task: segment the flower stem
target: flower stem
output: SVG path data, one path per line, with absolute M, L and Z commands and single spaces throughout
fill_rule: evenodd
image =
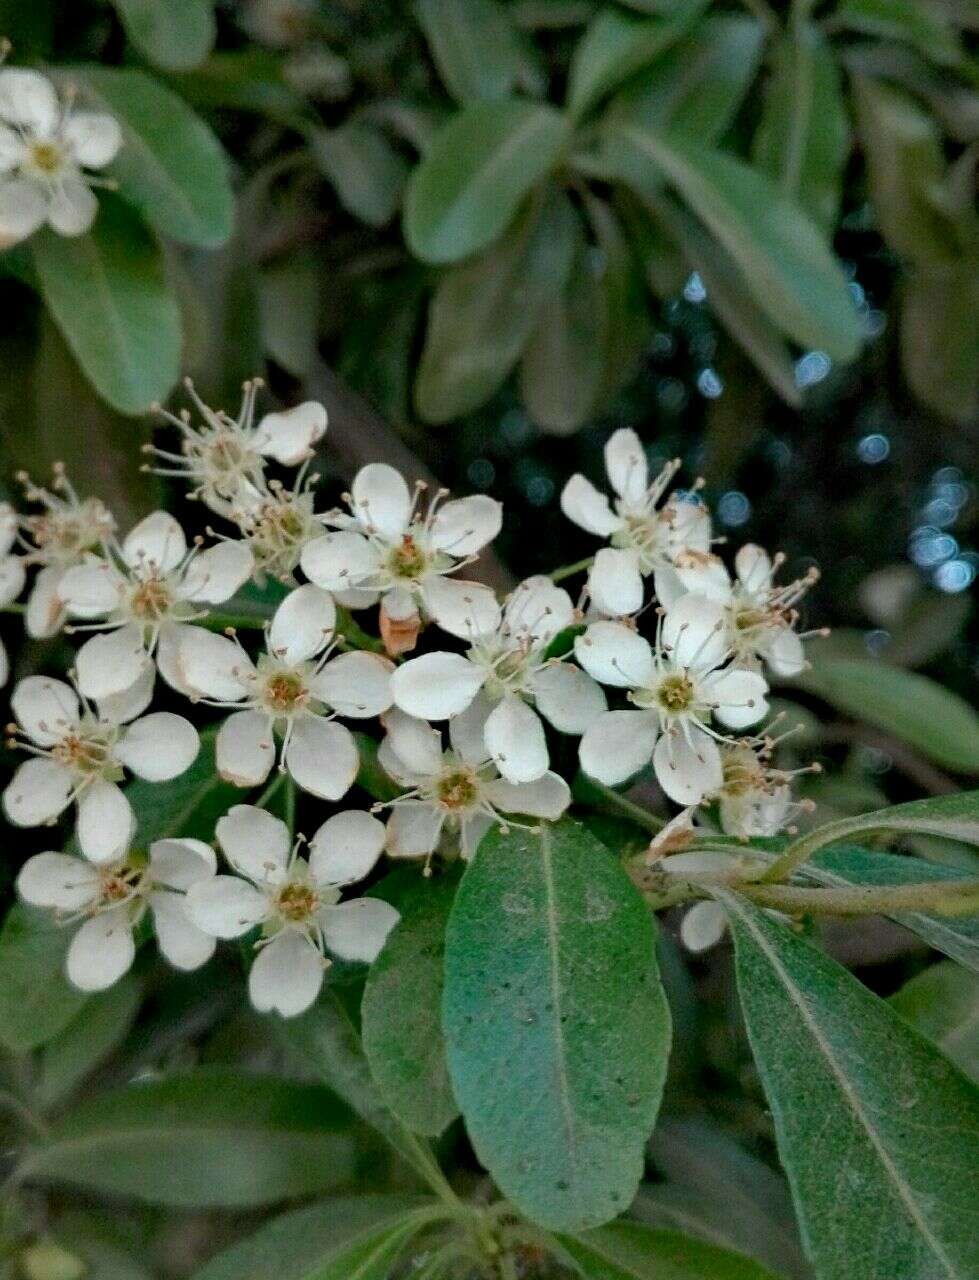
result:
M 606 785 L 584 775 L 579 775 L 575 785 L 576 798 L 600 811 L 610 812 L 624 817 L 643 829 L 655 835 L 666 825 L 666 821 L 635 803 Z
M 255 807 L 260 808 L 267 809 L 270 803 L 287 780 L 288 776 L 284 769 L 276 772 L 275 777 L 268 784 L 254 803 Z
M 581 560 L 558 568 L 549 575 L 552 581 L 556 583 L 561 581 L 578 573 L 583 572 L 590 568 L 594 560 L 594 556 L 588 556 Z
M 920 911 L 947 916 L 967 915 L 979 912 L 979 877 L 955 882 L 927 882 L 916 884 L 886 885 L 856 885 L 843 888 L 812 888 L 783 884 L 738 883 L 732 889 L 762 906 L 793 914 L 810 913 L 851 916 L 912 911 Z

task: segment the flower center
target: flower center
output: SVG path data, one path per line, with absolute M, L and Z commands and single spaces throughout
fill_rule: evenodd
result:
M 290 882 L 280 889 L 276 902 L 278 913 L 284 920 L 295 923 L 304 921 L 314 914 L 319 905 L 318 895 L 310 885 L 300 882 Z
M 158 622 L 169 614 L 172 602 L 169 588 L 165 581 L 154 575 L 140 581 L 131 594 L 129 604 L 130 610 L 133 616 L 147 622 Z
M 85 502 L 77 511 L 52 512 L 26 518 L 26 526 L 36 546 L 45 553 L 47 559 L 62 561 L 67 563 L 78 559 L 83 551 L 96 549 L 112 529 L 112 519 L 97 501 Z
M 143 877 L 144 865 L 138 855 L 133 855 L 129 860 L 112 864 L 100 870 L 99 887 L 97 905 L 103 908 L 115 906 L 135 897 L 139 891 Z
M 278 576 L 288 575 L 297 566 L 302 549 L 314 532 L 322 530 L 316 523 L 312 511 L 313 499 L 311 494 L 284 494 L 265 502 L 254 516 L 249 516 L 245 528 L 258 566 Z
M 306 701 L 307 691 L 304 681 L 296 671 L 280 670 L 269 675 L 265 681 L 262 691 L 262 700 L 267 710 L 280 715 L 288 715 L 299 709 Z
M 478 796 L 478 785 L 474 774 L 470 769 L 452 769 L 440 777 L 436 785 L 436 798 L 441 807 L 453 811 L 463 810 L 473 806 Z
M 60 764 L 85 777 L 93 777 L 109 772 L 108 766 L 114 765 L 111 748 L 113 743 L 108 736 L 95 734 L 69 733 L 51 749 L 51 757 Z M 120 770 L 118 776 L 122 776 Z
M 388 558 L 388 570 L 394 578 L 416 580 L 424 573 L 429 559 L 411 534 L 404 534 L 400 542 L 390 552 Z
M 692 683 L 686 675 L 677 673 L 666 677 L 660 682 L 656 690 L 656 698 L 659 705 L 664 711 L 673 714 L 682 713 L 690 708 L 694 700 L 694 688 Z
M 722 750 L 723 792 L 729 797 L 737 797 L 765 787 L 765 775 L 754 752 L 749 749 L 736 747 L 729 750 Z
M 37 141 L 30 146 L 29 157 L 31 167 L 38 173 L 44 176 L 52 176 L 58 172 L 62 166 L 64 158 L 64 154 L 60 146 L 50 141 Z

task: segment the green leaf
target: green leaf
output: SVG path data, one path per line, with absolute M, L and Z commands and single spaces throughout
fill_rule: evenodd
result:
M 669 1012 L 656 967 L 650 917 L 634 888 L 610 852 L 578 824 L 566 819 L 539 829 L 488 833 L 465 873 L 450 918 L 446 941 L 444 1016 L 450 1074 L 476 1152 L 507 1198 L 536 1223 L 555 1229 L 574 1230 L 603 1223 L 627 1208 L 641 1176 L 644 1144 L 656 1118 L 671 1040 Z
M 612 6 L 605 7 L 594 18 L 577 44 L 572 57 L 568 80 L 567 103 L 569 112 L 574 119 L 581 119 L 592 106 L 629 77 L 646 66 L 685 35 L 706 7 L 708 0 L 682 0 L 668 17 L 661 19 L 644 19 L 633 17 Z
M 305 104 L 303 99 L 283 78 L 281 56 L 267 49 L 256 47 L 247 47 L 237 51 L 214 53 L 200 66 L 191 71 L 170 76 L 170 82 L 189 103 L 201 110 L 229 110 L 259 113 L 292 124 L 302 117 Z
M 262 338 L 266 351 L 283 369 L 299 378 L 307 377 L 318 357 L 319 320 L 321 296 L 321 263 L 317 254 L 310 249 L 300 249 L 261 271 L 260 280 L 260 301 Z
M 930 409 L 951 422 L 966 426 L 974 420 L 979 410 L 979 362 L 975 357 L 979 344 L 979 255 L 944 263 L 921 263 L 909 272 L 905 283 L 900 332 L 902 365 L 907 382 L 915 396 Z
M 617 215 L 606 202 L 588 194 L 584 202 L 601 260 L 600 282 L 602 298 L 603 391 L 611 395 L 630 379 L 645 351 L 651 325 L 646 290 Z
M 110 989 L 91 996 L 80 1011 L 57 1037 L 47 1043 L 40 1056 L 34 1094 L 43 1107 L 55 1106 L 67 1096 L 111 1054 L 128 1033 L 136 1019 L 142 996 L 141 984 L 133 974 L 129 973 Z
M 833 14 L 835 22 L 843 28 L 889 40 L 906 42 L 934 61 L 946 65 L 955 65 L 961 61 L 962 50 L 948 16 L 942 13 L 941 8 L 930 0 L 842 0 Z
M 973 1219 L 979 1190 L 979 1094 L 941 1055 L 839 965 L 760 910 L 726 890 L 719 890 L 734 937 L 738 988 L 749 1037 L 773 1117 L 780 1159 L 788 1174 L 806 1247 L 821 1280 L 938 1280 L 966 1280 L 979 1270 L 979 1242 Z
M 181 71 L 196 67 L 206 58 L 214 43 L 216 33 L 213 0 L 112 0 L 129 39 L 151 63 L 168 70 Z
M 754 164 L 778 183 L 781 190 L 795 199 L 819 227 L 830 233 L 836 225 L 841 195 L 843 170 L 849 152 L 850 132 L 836 59 L 826 39 L 814 24 L 799 23 L 776 46 L 761 120 L 754 137 L 752 152 Z
M 379 129 L 359 121 L 350 121 L 332 130 L 318 129 L 311 134 L 310 143 L 312 155 L 322 171 L 330 180 L 342 205 L 351 213 L 372 227 L 379 228 L 389 222 L 397 211 L 408 172 L 408 162 L 397 152 Z
M 639 1223 L 622 1221 L 573 1237 L 558 1237 L 562 1248 L 583 1280 L 776 1280 L 773 1273 L 755 1262 L 722 1248 L 699 1241 L 675 1231 L 650 1227 Z
M 350 1177 L 356 1146 L 347 1109 L 326 1089 L 223 1070 L 199 1070 L 192 1073 L 138 1083 L 101 1094 L 75 1108 L 52 1127 L 44 1141 L 26 1152 L 20 1169 L 25 1180 L 66 1183 L 105 1194 L 129 1196 L 153 1203 L 190 1207 L 259 1205 L 332 1189 Z
M 766 177 L 732 157 L 680 137 L 630 125 L 614 125 L 606 132 L 606 156 L 620 177 L 641 193 L 656 195 L 664 175 L 737 264 L 754 299 L 782 331 L 802 345 L 822 349 L 834 359 L 849 360 L 859 351 L 863 332 L 841 268 L 810 218 Z
M 407 1240 L 432 1217 L 432 1209 L 423 1201 L 393 1194 L 333 1199 L 275 1217 L 253 1234 L 212 1258 L 204 1267 L 194 1273 L 193 1280 L 267 1280 L 273 1275 L 279 1280 L 387 1280 L 390 1264 Z
M 544 203 L 533 203 L 496 244 L 477 257 L 450 269 L 440 281 L 431 302 L 425 344 L 415 386 L 415 402 L 419 415 L 428 422 L 445 422 L 477 409 L 502 385 L 525 346 L 548 297 L 562 288 L 570 272 L 577 218 L 566 196 L 553 192 Z
M 32 239 L 33 259 L 45 303 L 81 368 L 101 396 L 121 413 L 138 414 L 167 397 L 179 374 L 181 340 L 179 307 L 166 285 L 162 255 L 136 214 L 117 198 L 101 196 L 98 216 L 89 234 L 67 239 L 46 228 Z
M 423 29 L 441 78 L 450 94 L 460 103 L 505 98 L 517 88 L 540 93 L 543 89 L 541 71 L 530 60 L 528 49 L 512 24 L 508 12 L 495 0 L 415 0 L 415 15 Z
M 416 884 L 398 901 L 401 917 L 369 972 L 361 1009 L 363 1044 L 375 1082 L 391 1110 L 414 1132 L 437 1136 L 459 1113 L 449 1082 L 441 1020 L 445 928 L 458 884 L 458 875 L 450 874 Z
M 23 1053 L 49 1042 L 69 1025 L 88 1000 L 87 994 L 70 985 L 64 975 L 65 958 L 73 931 L 56 924 L 49 913 L 34 910 L 16 901 L 11 907 L 0 929 L 0 1043 L 11 1052 Z
M 140 70 L 97 67 L 86 64 L 62 73 L 78 86 L 85 104 L 112 114 L 122 126 L 123 146 L 105 173 L 119 183 L 120 194 L 137 207 L 161 234 L 182 243 L 203 247 L 217 247 L 227 241 L 233 228 L 234 204 L 225 153 L 213 132 L 178 96 Z
M 890 998 L 891 1007 L 922 1034 L 931 1041 L 973 1081 L 979 1084 L 979 986 L 974 975 L 948 960 L 931 966 L 910 980 Z
M 792 681 L 808 692 L 819 696 L 839 710 L 884 730 L 915 747 L 942 766 L 965 773 L 979 773 L 979 715 L 959 696 L 927 677 L 869 659 L 834 659 L 820 662 L 817 658 L 812 668 Z
M 479 251 L 496 239 L 510 222 L 527 192 L 556 165 L 570 133 L 567 121 L 552 108 L 515 99 L 467 105 L 439 132 L 408 182 L 404 213 L 404 232 L 410 250 L 424 262 L 452 263 Z

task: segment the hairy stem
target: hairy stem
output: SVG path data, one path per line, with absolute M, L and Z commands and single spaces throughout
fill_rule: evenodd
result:
M 898 912 L 921 911 L 948 916 L 968 915 L 979 911 L 979 877 L 957 882 L 926 882 L 918 884 L 849 886 L 845 888 L 811 888 L 793 885 L 780 885 L 756 883 L 739 883 L 731 888 L 762 906 L 793 914 L 812 913 L 843 915 L 888 914 Z

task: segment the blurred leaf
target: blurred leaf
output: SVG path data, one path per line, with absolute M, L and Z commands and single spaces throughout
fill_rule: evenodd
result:
M 513 99 L 474 104 L 464 107 L 437 135 L 408 182 L 404 211 L 404 232 L 410 250 L 424 262 L 451 263 L 479 251 L 498 237 L 511 220 L 526 193 L 555 166 L 570 132 L 564 118 L 550 107 Z
M 215 52 L 201 65 L 192 71 L 169 76 L 169 81 L 193 106 L 205 110 L 221 109 L 259 113 L 278 120 L 293 121 L 302 116 L 305 106 L 303 98 L 283 80 L 281 57 L 266 49 L 248 46 L 240 50 Z
M 450 269 L 441 279 L 430 304 L 428 327 L 415 387 L 415 402 L 420 417 L 429 422 L 445 422 L 477 409 L 500 387 L 519 357 L 548 298 L 562 288 L 570 272 L 577 218 L 566 196 L 553 192 L 545 200 L 533 202 L 497 243 L 476 258 Z
M 141 983 L 132 973 L 128 973 L 115 985 L 106 991 L 94 994 L 87 999 L 83 1008 L 59 1035 L 45 1045 L 40 1055 L 34 1093 L 41 1106 L 46 1108 L 57 1105 L 91 1074 L 113 1051 L 127 1035 L 137 1016 L 142 996 Z
M 441 1020 L 445 928 L 458 883 L 458 875 L 449 873 L 414 885 L 398 902 L 401 917 L 369 972 L 361 1009 L 364 1046 L 374 1079 L 391 1110 L 413 1131 L 437 1137 L 459 1113 L 449 1082 Z
M 972 605 L 967 593 L 949 594 L 929 590 L 917 592 L 901 615 L 892 625 L 892 638 L 882 656 L 899 665 L 914 667 L 925 665 L 946 651 L 956 640 L 971 613 Z
M 233 804 L 243 798 L 242 790 L 222 780 L 217 773 L 214 752 L 218 725 L 201 731 L 201 748 L 196 760 L 185 772 L 171 781 L 160 783 L 134 779 L 124 789 L 137 818 L 136 840 L 142 849 L 154 841 L 166 837 L 189 836 L 212 841 L 216 821 Z
M 941 961 L 915 976 L 890 998 L 891 1007 L 934 1044 L 975 1082 L 979 1084 L 979 986 L 974 975 L 951 961 Z
M 317 130 L 311 134 L 310 143 L 313 156 L 322 171 L 330 180 L 342 205 L 351 213 L 372 227 L 382 227 L 391 220 L 398 208 L 408 172 L 408 164 L 379 129 L 358 121 L 351 121 L 331 130 Z
M 114 116 L 122 126 L 123 146 L 105 174 L 118 182 L 120 195 L 137 207 L 161 234 L 183 243 L 212 249 L 228 240 L 233 227 L 234 205 L 225 152 L 208 125 L 175 94 L 140 70 L 99 67 L 85 64 L 62 73 L 79 87 L 84 103 Z
M 112 0 L 129 39 L 150 62 L 165 69 L 179 71 L 195 67 L 206 58 L 214 43 L 216 32 L 213 0 Z
M 568 79 L 567 104 L 570 115 L 579 120 L 595 103 L 685 35 L 706 7 L 709 0 L 681 0 L 666 18 L 646 20 L 626 14 L 616 7 L 607 6 L 598 13 L 580 39 L 572 56 Z
M 28 1181 L 67 1183 L 105 1194 L 129 1196 L 153 1203 L 187 1207 L 259 1205 L 324 1191 L 351 1179 L 355 1146 L 346 1109 L 324 1088 L 216 1069 L 142 1082 L 99 1094 L 64 1116 L 23 1158 L 21 1173 Z
M 65 1029 L 88 1001 L 88 995 L 70 985 L 63 973 L 65 958 L 73 931 L 56 924 L 49 913 L 30 908 L 16 901 L 10 908 L 0 929 L 0 1043 L 12 1053 L 23 1053 L 47 1043 Z
M 562 1248 L 583 1280 L 778 1280 L 771 1272 L 749 1259 L 674 1231 L 651 1227 L 641 1223 L 620 1221 L 576 1237 L 566 1236 L 558 1237 Z
M 955 65 L 961 61 L 962 51 L 948 15 L 933 0 L 842 0 L 833 14 L 834 25 L 864 34 L 910 43 L 928 58 L 945 65 Z
M 311 250 L 297 250 L 285 258 L 263 269 L 260 281 L 260 300 L 262 335 L 266 351 L 283 369 L 299 378 L 306 376 L 316 361 L 319 324 L 320 284 L 322 267 L 318 255 Z
M 630 246 L 642 269 L 649 289 L 658 298 L 667 297 L 680 291 L 689 275 L 689 264 L 675 239 L 660 219 L 654 217 L 650 209 L 627 187 L 618 187 L 614 194 L 614 207 L 624 227 Z
M 771 75 L 766 90 L 763 115 L 753 140 L 752 155 L 754 164 L 779 184 L 781 191 L 796 199 L 817 225 L 829 234 L 836 224 L 841 196 L 843 171 L 850 150 L 850 130 L 835 56 L 817 26 L 804 22 L 792 26 L 791 31 L 775 46 Z
M 725 248 L 744 275 L 748 290 L 781 330 L 801 344 L 823 350 L 832 358 L 846 362 L 856 355 L 862 340 L 862 327 L 848 291 L 845 276 L 812 221 L 767 178 L 727 154 L 703 148 L 689 140 L 632 125 L 614 125 L 606 135 L 606 155 L 622 179 L 641 193 L 656 195 L 664 172 L 688 205 Z
M 602 337 L 604 352 L 603 391 L 614 393 L 633 375 L 646 347 L 652 322 L 646 299 L 646 292 L 617 215 L 607 203 L 588 194 L 584 202 L 600 256 L 600 281 L 604 304 Z
M 444 1019 L 451 1081 L 477 1155 L 508 1199 L 543 1227 L 574 1230 L 608 1221 L 629 1204 L 642 1173 L 642 1148 L 655 1119 L 664 1082 L 670 1039 L 670 1016 L 657 971 L 649 917 L 640 897 L 610 852 L 578 824 L 566 819 L 532 830 L 489 831 L 466 870 L 453 907 L 446 937 Z
M 400 271 L 397 275 L 372 282 L 365 288 L 366 299 L 363 310 L 344 323 L 337 371 L 372 402 L 386 418 L 397 424 L 406 424 L 414 420 L 411 411 L 411 383 L 418 361 L 415 353 L 416 337 L 421 323 L 424 297 L 427 292 L 421 269 Z
M 100 395 L 121 413 L 138 414 L 165 398 L 178 378 L 181 340 L 179 309 L 166 284 L 162 255 L 136 214 L 117 198 L 103 195 L 97 220 L 89 234 L 67 239 L 46 228 L 32 239 L 33 257 L 44 301 L 81 367 Z
M 495 0 L 415 0 L 414 12 L 424 31 L 439 73 L 450 94 L 460 103 L 505 98 L 516 88 L 537 94 L 543 91 L 542 72 L 533 62 L 528 48 L 512 24 L 509 12 Z
M 959 1072 L 844 969 L 762 911 L 722 889 L 715 894 L 726 908 L 735 945 L 737 983 L 748 1035 L 772 1113 L 780 1159 L 788 1172 L 806 1246 L 821 1280 L 885 1280 L 969 1276 L 979 1268 L 979 1240 L 968 1220 L 979 1193 L 979 1096 Z
M 905 285 L 901 319 L 901 355 L 905 376 L 914 395 L 930 409 L 945 419 L 965 426 L 975 421 L 979 406 L 979 266 L 979 255 L 948 263 L 920 264 L 909 272 Z
M 53 1233 L 60 1244 L 67 1247 L 85 1265 L 84 1280 L 154 1280 L 151 1271 L 127 1250 L 121 1232 L 115 1231 L 106 1221 L 107 1215 L 93 1210 L 90 1216 L 78 1211 L 59 1216 L 53 1224 Z
M 959 696 L 927 677 L 870 659 L 836 659 L 822 660 L 816 659 L 812 668 L 791 681 L 811 693 L 817 695 L 841 711 L 892 734 L 913 746 L 941 765 L 965 773 L 979 773 L 979 715 Z

